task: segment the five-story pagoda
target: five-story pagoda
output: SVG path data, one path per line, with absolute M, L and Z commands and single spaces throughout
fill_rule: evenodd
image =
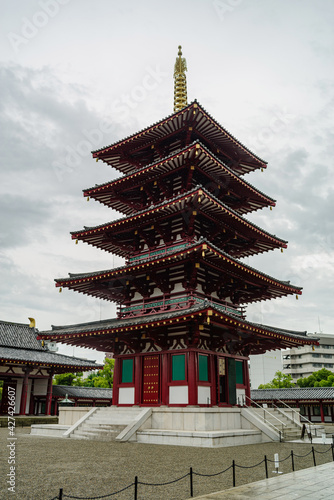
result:
M 301 289 L 265 274 L 241 262 L 240 258 L 287 246 L 286 242 L 248 221 L 245 215 L 262 207 L 275 206 L 275 201 L 243 179 L 243 174 L 267 167 L 266 163 L 250 151 L 214 120 L 197 101 L 187 104 L 186 65 L 180 47 L 174 71 L 174 114 L 123 140 L 94 152 L 92 156 L 118 170 L 122 175 L 117 179 L 84 191 L 84 195 L 121 212 L 122 217 L 111 222 L 72 233 L 72 237 L 125 258 L 125 265 L 114 269 L 70 276 L 56 281 L 56 287 L 64 287 L 119 304 L 118 317 L 97 322 L 57 327 L 40 335 L 44 338 L 113 353 L 115 361 L 113 404 L 150 406 L 221 405 L 242 404 L 249 393 L 248 356 L 270 350 L 311 343 L 302 332 L 294 332 L 247 322 L 245 318 L 245 304 L 300 293 Z

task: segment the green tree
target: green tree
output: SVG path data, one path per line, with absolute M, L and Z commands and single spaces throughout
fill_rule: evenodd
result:
M 282 388 L 288 388 L 296 386 L 294 385 L 292 377 L 289 373 L 288 375 L 281 372 L 282 371 L 276 371 L 275 376 L 271 382 L 264 384 L 259 384 L 258 389 Z
M 89 380 L 89 385 L 94 387 L 111 388 L 113 387 L 113 382 L 114 368 L 115 360 L 106 357 L 104 367 L 95 374 L 90 374 L 87 379 L 83 381 L 86 386 L 85 382 Z
M 334 387 L 334 373 L 329 370 L 323 368 L 320 370 L 315 372 L 307 377 L 301 378 L 297 380 L 297 385 L 300 387 Z
M 106 358 L 104 365 L 102 369 L 95 372 L 90 373 L 87 378 L 83 379 L 83 373 L 67 373 L 55 375 L 53 383 L 59 385 L 78 386 L 91 387 L 113 388 L 113 380 L 115 359 Z
M 55 375 L 53 380 L 53 384 L 58 385 L 77 386 L 81 386 L 82 384 L 82 372 L 78 372 L 80 373 L 62 373 Z

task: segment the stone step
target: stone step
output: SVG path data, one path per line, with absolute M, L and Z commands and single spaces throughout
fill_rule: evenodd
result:
M 135 418 L 136 417 L 126 418 L 122 418 L 118 416 L 114 416 L 107 418 L 102 417 L 100 418 L 97 416 L 93 417 L 95 418 L 92 417 L 88 419 L 87 418 L 87 422 L 93 423 L 110 424 L 122 425 L 123 424 L 125 426 L 132 422 Z
M 82 436 L 88 436 L 86 437 L 95 436 L 118 435 L 118 431 L 116 430 L 112 430 L 106 431 L 108 430 L 104 430 L 98 431 L 100 430 L 91 429 L 93 430 L 78 430 L 73 432 L 73 435 Z
M 80 427 L 80 429 L 87 429 L 89 430 L 95 428 L 93 429 L 102 430 L 121 430 L 126 426 L 123 424 L 104 424 L 98 423 L 84 422 Z

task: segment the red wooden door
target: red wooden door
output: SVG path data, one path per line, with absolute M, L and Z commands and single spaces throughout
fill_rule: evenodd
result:
M 144 356 L 143 365 L 143 397 L 142 404 L 152 405 L 159 404 L 159 355 L 151 355 L 149 356 Z

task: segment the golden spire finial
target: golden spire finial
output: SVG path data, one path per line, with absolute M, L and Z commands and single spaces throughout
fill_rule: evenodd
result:
M 178 56 L 175 63 L 174 70 L 174 113 L 180 110 L 187 105 L 187 91 L 186 78 L 185 71 L 187 71 L 186 59 L 182 57 L 182 52 L 180 45 L 178 48 Z

